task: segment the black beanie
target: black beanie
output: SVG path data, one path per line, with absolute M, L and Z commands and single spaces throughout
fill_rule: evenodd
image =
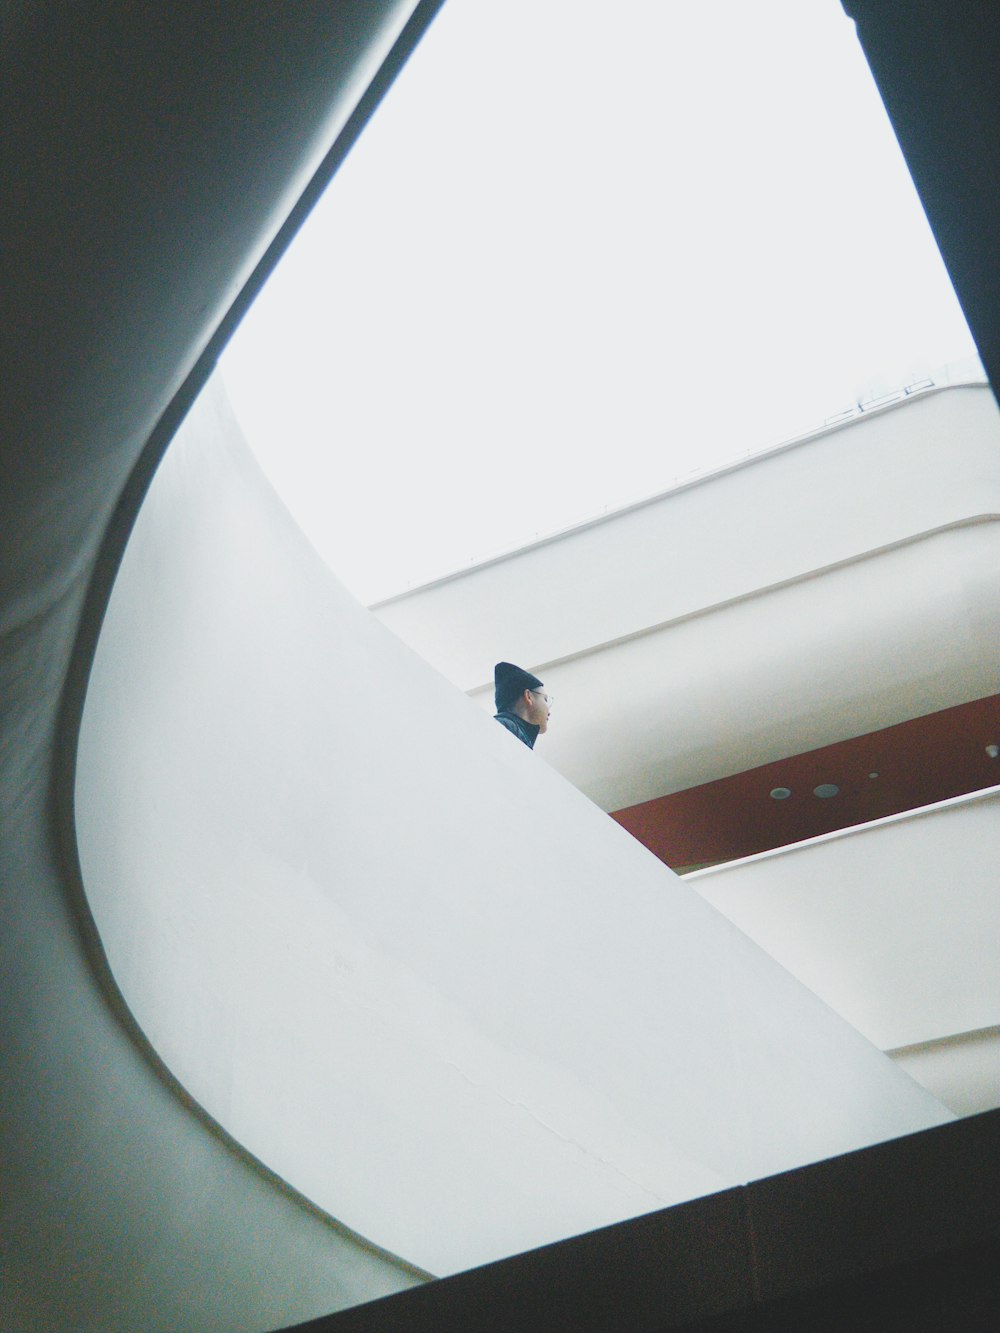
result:
M 502 711 L 515 701 L 525 689 L 542 689 L 543 682 L 530 673 L 508 662 L 500 662 L 495 665 L 494 673 L 495 687 L 495 703 L 498 712 Z

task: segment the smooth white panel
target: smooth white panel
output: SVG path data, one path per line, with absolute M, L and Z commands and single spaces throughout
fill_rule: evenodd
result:
M 1000 788 L 993 789 L 686 876 L 684 880 L 884 1050 L 923 1043 L 992 1026 L 1000 1020 L 1000 900 L 997 867 L 1000 862 Z
M 158 475 L 123 564 L 98 652 L 81 738 L 77 824 L 86 885 L 113 970 L 139 1021 L 179 1079 L 253 1152 L 350 1227 L 433 1272 L 448 1272 L 672 1202 L 946 1120 L 949 1114 L 533 753 L 520 745 L 343 592 L 294 529 L 238 439 L 223 402 L 201 403 Z
M 604 809 L 614 810 L 988 695 L 997 688 L 997 645 L 1000 641 L 1000 418 L 989 386 L 963 386 L 937 391 L 779 449 L 620 514 L 381 605 L 375 611 L 383 622 L 492 713 L 492 662 L 504 658 L 538 670 L 557 699 L 545 759 Z
M 918 543 L 775 590 L 606 649 L 599 649 L 541 673 L 557 700 L 544 751 L 547 760 L 603 808 L 615 810 L 993 693 L 997 684 L 997 647 L 1000 642 L 1000 521 L 941 532 Z M 492 690 L 475 696 L 484 709 L 492 712 Z
M 1000 1104 L 1000 1027 L 890 1053 L 894 1061 L 913 1078 L 959 1115 L 973 1114 L 997 1108 Z
M 492 663 L 502 658 L 537 665 L 558 661 L 947 525 L 1000 511 L 1000 414 L 989 385 L 967 385 L 938 390 L 773 450 L 570 532 L 380 604 L 378 618 L 467 692 L 487 684 Z

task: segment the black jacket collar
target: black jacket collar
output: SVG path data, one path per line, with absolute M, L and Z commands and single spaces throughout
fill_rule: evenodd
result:
M 494 718 L 515 735 L 532 750 L 539 733 L 539 726 L 525 721 L 516 714 L 506 709 L 499 711 Z

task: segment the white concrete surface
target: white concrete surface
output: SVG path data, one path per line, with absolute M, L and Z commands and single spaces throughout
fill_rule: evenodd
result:
M 137 1020 L 188 1092 L 255 1154 L 324 1209 L 374 1242 L 442 1274 L 669 1203 L 946 1120 L 949 1113 L 534 754 L 519 744 L 343 592 L 296 531 L 243 447 L 222 400 L 199 404 L 163 463 L 128 548 L 100 642 L 81 735 L 77 790 L 78 836 L 86 889 L 114 975 Z
M 515 660 L 537 671 L 558 698 L 544 758 L 605 809 L 616 809 L 990 694 L 997 688 L 996 647 L 1000 635 L 1000 416 L 989 386 L 967 385 L 932 391 L 779 448 L 546 542 L 393 599 L 375 608 L 379 619 L 489 711 L 493 705 L 489 673 L 496 659 Z
M 889 1052 L 895 1063 L 958 1115 L 968 1115 L 1000 1107 L 1000 1026 L 994 1026 L 981 1031 L 966 1033 Z
M 940 532 L 913 544 L 780 587 L 538 672 L 557 700 L 544 748 L 544 758 L 602 807 L 611 810 L 696 785 L 990 694 L 996 686 L 996 647 L 1000 637 L 1000 523 L 979 523 Z M 485 690 L 475 697 L 490 712 L 492 699 Z
M 984 1110 L 1000 1103 L 1000 1065 L 995 1038 L 988 1034 L 1000 1024 L 1000 904 L 997 869 L 1000 856 L 1000 787 L 980 792 L 685 876 L 686 882 L 851 1023 L 958 1110 Z

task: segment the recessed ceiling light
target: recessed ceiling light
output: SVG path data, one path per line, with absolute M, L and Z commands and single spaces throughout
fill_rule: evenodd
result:
M 819 798 L 826 799 L 837 796 L 839 792 L 839 788 L 836 784 L 828 783 L 818 785 L 814 789 L 814 795 Z
M 770 791 L 770 796 L 776 800 L 784 800 L 789 798 L 792 794 L 790 789 L 786 787 L 776 787 Z
M 879 777 L 879 773 L 877 771 L 873 771 L 868 774 L 869 779 L 876 779 Z
M 1000 747 L 996 744 L 988 744 L 985 748 L 987 754 L 992 760 L 1000 756 Z

